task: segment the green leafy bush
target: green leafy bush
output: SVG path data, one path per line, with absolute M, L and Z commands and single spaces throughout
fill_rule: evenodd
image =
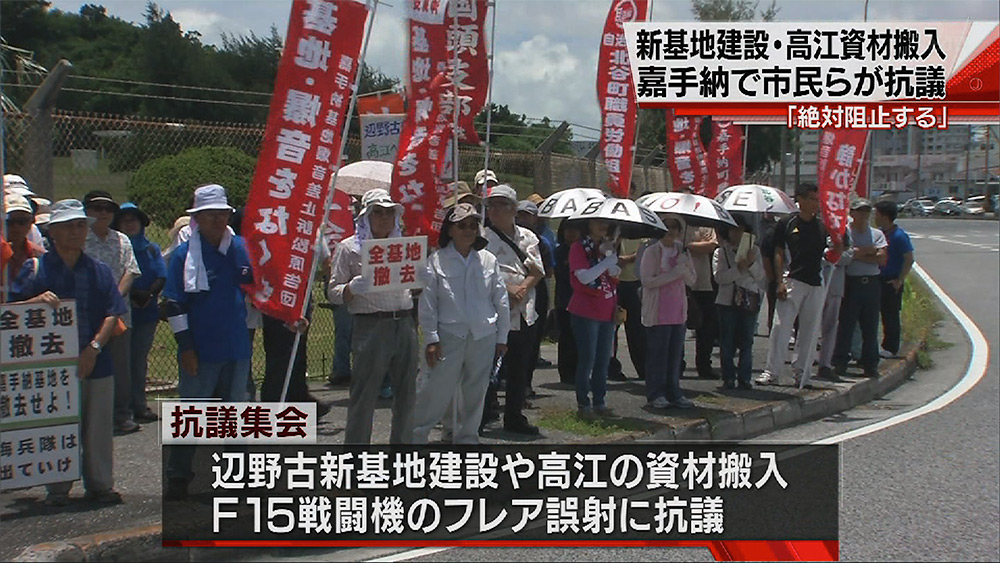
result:
M 216 183 L 226 188 L 230 205 L 237 208 L 246 202 L 257 161 L 238 149 L 227 147 L 202 147 L 189 149 L 175 155 L 164 156 L 147 162 L 141 166 L 131 178 L 128 185 L 129 198 L 140 206 L 155 224 L 168 227 L 189 208 L 195 188 L 208 183 Z

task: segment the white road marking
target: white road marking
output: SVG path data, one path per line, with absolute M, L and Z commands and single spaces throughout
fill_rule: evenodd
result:
M 383 557 L 367 560 L 371 562 L 388 563 L 408 560 L 420 557 L 428 556 L 452 549 L 452 547 L 429 547 L 410 550 Z
M 961 245 L 994 252 L 1000 252 L 1000 247 L 998 247 L 996 243 L 990 244 L 983 244 L 954 240 L 937 235 L 924 235 L 917 233 L 908 233 L 911 239 L 925 239 L 943 243 Z M 962 237 L 963 235 L 951 235 Z
M 977 326 L 968 316 L 918 264 L 914 264 L 913 269 L 937 296 L 945 307 L 955 318 L 970 339 L 972 355 L 966 373 L 952 388 L 936 399 L 918 408 L 871 425 L 833 436 L 814 442 L 819 445 L 834 444 L 876 432 L 938 410 L 948 405 L 969 391 L 983 378 L 987 371 L 989 347 L 985 337 Z

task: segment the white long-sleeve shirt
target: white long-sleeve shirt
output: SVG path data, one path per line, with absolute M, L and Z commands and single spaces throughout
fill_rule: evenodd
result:
M 723 242 L 715 251 L 713 257 L 713 269 L 716 281 L 719 286 L 716 305 L 732 305 L 735 286 L 739 286 L 759 293 L 763 291 L 766 277 L 759 248 L 753 245 L 750 251 L 754 257 L 751 266 L 745 271 L 740 271 L 736 257 L 737 248 L 727 242 Z
M 471 251 L 465 258 L 455 249 L 452 243 L 428 257 L 426 283 L 420 297 L 418 312 L 420 325 L 427 344 L 439 342 L 439 330 L 463 339 L 470 331 L 475 341 L 496 333 L 498 344 L 506 344 L 510 325 L 510 316 L 508 294 L 496 257 L 487 250 Z

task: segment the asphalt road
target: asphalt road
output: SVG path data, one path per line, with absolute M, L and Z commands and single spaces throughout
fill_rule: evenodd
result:
M 943 408 L 893 426 L 842 442 L 841 543 L 841 560 L 971 560 L 1000 561 L 1000 434 L 1000 381 L 996 356 L 991 350 L 985 375 L 974 387 Z M 977 325 L 991 348 L 1000 344 L 1000 224 L 995 221 L 913 219 L 900 222 L 912 234 L 917 262 Z M 935 368 L 918 372 L 913 379 L 881 399 L 827 419 L 766 435 L 757 440 L 810 443 L 860 429 L 918 408 L 941 396 L 966 375 L 973 346 L 959 324 L 950 318 L 941 324 L 939 335 L 953 346 L 934 354 Z M 257 561 L 282 561 L 287 557 L 317 561 L 569 561 L 712 561 L 707 549 L 647 548 L 613 549 L 427 548 L 410 550 L 343 550 L 321 553 L 293 552 L 262 554 Z

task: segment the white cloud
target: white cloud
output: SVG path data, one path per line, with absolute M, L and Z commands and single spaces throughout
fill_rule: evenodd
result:
M 222 34 L 237 35 L 248 35 L 251 30 L 247 27 L 236 22 L 225 16 L 215 12 L 191 8 L 182 8 L 170 11 L 174 20 L 179 23 L 183 31 L 197 31 L 201 36 L 201 41 L 206 44 L 221 44 Z

